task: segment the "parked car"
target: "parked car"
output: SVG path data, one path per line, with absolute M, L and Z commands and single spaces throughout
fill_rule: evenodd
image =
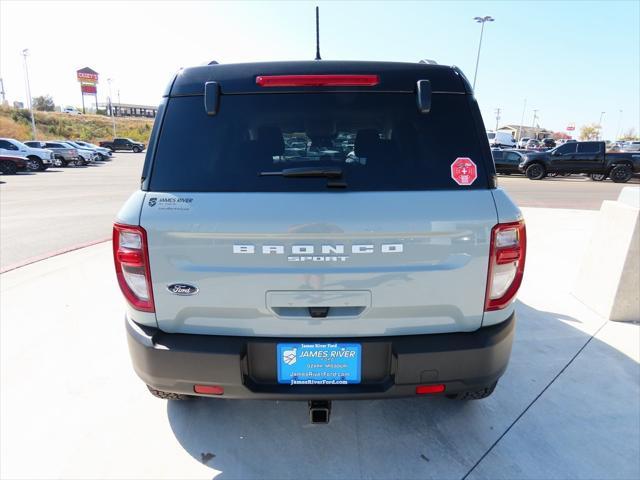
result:
M 557 146 L 555 140 L 552 138 L 545 138 L 541 140 L 541 146 L 542 148 L 551 149 L 556 147 Z
M 24 143 L 14 139 L 8 138 L 0 138 L 0 154 L 12 156 L 25 157 L 28 161 L 28 169 L 34 171 L 43 171 L 53 165 L 54 155 L 51 150 L 44 149 L 39 146 L 29 145 L 31 142 Z
M 625 143 L 626 144 L 622 147 L 622 151 L 627 152 L 635 152 L 640 151 L 640 141 L 629 141 Z
M 13 156 L 2 154 L 0 154 L 0 173 L 8 175 L 12 175 L 18 172 L 27 170 L 28 166 L 28 161 L 25 157 Z
M 520 174 L 522 173 L 519 168 L 520 163 L 522 163 L 524 155 L 523 151 L 519 150 L 512 150 L 506 149 L 502 150 L 498 149 L 492 149 L 492 155 L 494 160 L 496 171 L 497 173 L 509 175 L 514 174 Z
M 77 165 L 81 164 L 81 163 L 77 149 L 65 144 L 65 143 L 54 141 L 45 141 L 44 144 L 45 148 L 52 150 L 55 158 L 54 161 L 55 166 L 60 167 L 65 167 L 70 164 Z
M 567 174 L 582 174 L 595 175 L 594 180 L 610 177 L 615 183 L 623 183 L 632 178 L 633 174 L 640 172 L 640 154 L 635 155 L 631 153 L 605 153 L 605 142 L 593 141 L 566 143 L 549 151 L 530 153 L 526 154 L 520 168 L 531 180 L 540 180 L 550 173 Z
M 82 113 L 74 107 L 68 106 L 62 110 L 62 114 L 63 113 L 74 115 L 79 115 Z
M 82 147 L 88 148 L 92 149 L 99 154 L 101 160 L 108 160 L 112 158 L 113 152 L 106 148 L 98 146 L 94 144 L 78 140 L 75 140 L 73 143 L 78 144 Z
M 92 150 L 87 148 L 79 147 L 71 142 L 67 140 L 57 140 L 57 142 L 67 146 L 71 148 L 75 148 L 77 150 L 80 163 L 83 165 L 87 165 L 93 162 L 97 159 L 97 154 Z
M 487 131 L 487 135 L 489 142 L 490 146 L 496 148 L 511 148 L 516 147 L 517 142 L 516 142 L 511 133 L 500 131 L 492 132 L 494 131 Z
M 525 146 L 525 149 L 534 150 L 535 150 L 539 149 L 541 145 L 539 140 L 533 139 L 529 139 L 531 140 L 528 140 Z
M 128 138 L 114 138 L 114 141 L 105 141 L 98 143 L 102 147 L 107 148 L 112 151 L 117 151 L 121 150 L 130 151 L 137 153 L 142 152 L 145 148 L 145 144 L 138 142 L 136 142 Z
M 517 143 L 517 147 L 523 149 L 526 147 L 528 141 L 532 139 L 529 137 L 522 137 Z
M 436 394 L 466 400 L 489 397 L 508 364 L 515 327 L 514 301 L 524 270 L 526 238 L 522 214 L 503 189 L 496 189 L 494 164 L 485 140 L 475 134 L 485 129 L 470 84 L 456 66 L 376 62 L 304 61 L 221 65 L 185 69 L 173 80 L 156 123 L 143 170 L 141 189 L 133 194 L 118 213 L 113 235 L 116 276 L 126 302 L 126 331 L 135 372 L 156 397 L 183 400 L 194 397 L 310 400 L 311 422 L 329 421 L 330 399 L 386 398 Z M 338 135 L 354 137 L 354 155 L 363 161 L 337 161 L 334 156 L 317 156 L 306 161 L 284 155 L 287 137 L 303 137 L 311 150 L 332 149 Z
M 84 157 L 83 152 L 86 152 L 91 155 L 92 161 L 101 161 L 103 158 L 102 154 L 94 148 L 83 145 L 78 142 L 74 141 L 66 140 L 65 143 L 70 145 L 78 149 L 80 155 Z

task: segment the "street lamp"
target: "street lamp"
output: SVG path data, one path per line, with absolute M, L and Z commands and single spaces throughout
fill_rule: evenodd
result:
M 113 80 L 114 79 L 108 78 L 107 80 L 109 87 L 109 102 L 108 100 L 110 116 L 112 117 L 113 134 L 114 139 L 116 136 L 116 127 L 114 115 L 113 116 L 112 97 L 111 84 Z
M 22 54 L 24 58 L 24 62 L 26 81 L 28 102 L 31 118 L 32 132 L 33 140 L 36 140 L 36 131 L 35 120 L 32 103 L 32 99 L 30 89 L 30 84 L 28 70 L 27 57 L 29 53 L 29 49 L 23 49 Z
M 474 17 L 474 19 L 477 23 L 481 23 L 481 32 L 479 44 L 478 48 L 476 64 L 473 83 L 473 89 L 475 90 L 476 81 L 479 62 L 481 48 L 483 36 L 484 26 L 486 22 L 492 22 L 495 20 L 490 16 L 485 16 L 483 17 Z
M 602 139 L 603 137 L 603 133 L 602 124 L 603 118 L 606 113 L 605 111 L 601 112 L 599 121 L 598 123 L 600 136 L 599 134 L 600 139 Z

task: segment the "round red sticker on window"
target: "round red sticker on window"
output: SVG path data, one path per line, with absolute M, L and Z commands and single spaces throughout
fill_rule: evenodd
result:
M 459 185 L 467 186 L 472 184 L 477 178 L 477 166 L 470 158 L 464 157 L 459 157 L 451 164 L 451 178 Z

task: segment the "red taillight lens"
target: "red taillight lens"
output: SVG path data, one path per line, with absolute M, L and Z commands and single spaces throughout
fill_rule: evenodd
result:
M 196 384 L 194 387 L 194 393 L 213 395 L 224 395 L 224 388 L 220 386 L 210 385 L 203 385 Z
M 119 285 L 125 297 L 132 307 L 138 310 L 149 312 L 155 312 L 150 272 L 146 232 L 142 227 L 125 225 L 115 223 L 113 229 L 113 249 L 116 274 Z
M 526 231 L 524 221 L 511 223 L 499 224 L 492 229 L 487 284 L 485 302 L 485 311 L 499 310 L 506 307 L 514 298 L 521 284 L 524 271 L 526 251 Z
M 445 385 L 443 384 L 434 384 L 432 385 L 420 385 L 416 387 L 416 394 L 430 394 L 441 393 L 445 391 Z
M 379 75 L 361 74 L 354 74 L 350 75 L 346 74 L 340 75 L 335 74 L 333 75 L 290 75 L 256 76 L 256 84 L 263 87 L 290 87 L 313 86 L 374 86 L 379 84 Z

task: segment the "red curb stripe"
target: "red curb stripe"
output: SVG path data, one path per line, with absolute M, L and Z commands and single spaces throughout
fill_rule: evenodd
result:
M 110 237 L 107 238 L 83 243 L 50 252 L 49 253 L 33 257 L 18 263 L 12 264 L 4 268 L 0 269 L 0 274 L 6 273 L 13 270 L 50 258 L 74 251 L 78 250 L 102 243 L 111 241 Z

